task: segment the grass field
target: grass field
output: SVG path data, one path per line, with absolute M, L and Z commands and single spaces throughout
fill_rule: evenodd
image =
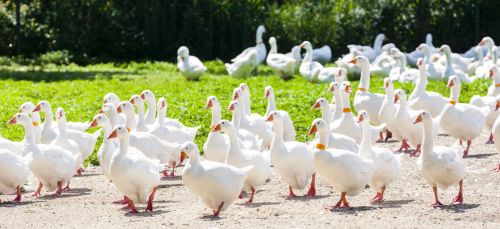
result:
M 34 103 L 45 99 L 51 103 L 53 110 L 58 107 L 63 107 L 67 113 L 68 121 L 90 121 L 100 108 L 103 96 L 108 92 L 114 92 L 123 100 L 128 100 L 133 94 L 140 94 L 142 90 L 149 89 L 153 91 L 157 98 L 166 97 L 168 104 L 167 117 L 176 118 L 188 126 L 202 126 L 195 141 L 201 147 L 208 134 L 211 116 L 209 111 L 203 109 L 207 96 L 216 95 L 223 109 L 223 119 L 230 119 L 230 113 L 225 110 L 230 101 L 233 88 L 246 81 L 251 90 L 252 112 L 264 114 L 268 102 L 263 98 L 265 86 L 270 85 L 274 88 L 278 109 L 288 111 L 295 125 L 297 132 L 297 140 L 302 141 L 306 140 L 306 133 L 312 120 L 320 116 L 319 111 L 310 110 L 316 98 L 324 97 L 330 100 L 332 95 L 326 91 L 327 85 L 309 83 L 297 75 L 294 79 L 285 82 L 276 76 L 265 66 L 259 68 L 259 76 L 243 79 L 236 79 L 229 77 L 226 73 L 222 62 L 213 61 L 205 63 L 210 71 L 198 81 L 187 81 L 179 74 L 174 64 L 162 62 L 154 62 L 115 64 L 110 63 L 92 65 L 83 67 L 74 65 L 60 66 L 53 65 L 37 66 L 24 66 L 20 65 L 0 66 L 0 134 L 4 137 L 18 141 L 22 139 L 24 133 L 20 126 L 7 126 L 6 121 L 17 112 L 20 105 L 28 100 Z M 470 85 L 463 85 L 460 102 L 468 102 L 471 96 L 475 94 L 485 94 L 490 81 L 480 81 Z M 445 82 L 431 81 L 427 90 L 439 92 L 446 96 L 450 95 Z M 383 81 L 382 77 L 372 76 L 370 91 L 383 93 L 382 85 Z M 395 88 L 403 88 L 407 93 L 411 92 L 413 85 L 395 83 Z M 95 164 L 98 163 L 94 152 L 88 162 Z M 358 81 L 350 82 L 356 89 Z

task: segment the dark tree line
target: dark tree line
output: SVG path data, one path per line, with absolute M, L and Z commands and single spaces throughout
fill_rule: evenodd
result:
M 488 35 L 500 39 L 498 14 L 500 6 L 496 0 L 388 0 L 384 1 L 366 0 L 245 0 L 238 1 L 228 0 L 28 0 L 2 0 L 0 4 L 0 55 L 22 55 L 28 57 L 55 50 L 68 50 L 78 64 L 99 61 L 154 60 L 175 60 L 177 48 L 182 45 L 190 46 L 191 52 L 204 59 L 220 58 L 226 60 L 234 56 L 244 48 L 255 43 L 255 28 L 260 24 L 265 24 L 268 31 L 265 37 L 265 42 L 270 34 L 277 37 L 280 51 L 285 52 L 303 40 L 308 40 L 317 45 L 329 44 L 333 49 L 335 57 L 346 51 L 346 44 L 357 43 L 370 44 L 377 33 L 383 32 L 403 50 L 410 51 L 423 41 L 427 32 L 433 32 L 435 44 L 447 43 L 456 51 L 463 51 L 476 43 L 480 37 Z

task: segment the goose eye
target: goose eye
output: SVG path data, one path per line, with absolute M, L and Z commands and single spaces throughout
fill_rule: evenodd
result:
M 20 115 L 16 116 L 20 118 L 21 116 Z
M 317 125 L 321 124 L 319 123 L 321 122 L 317 122 Z

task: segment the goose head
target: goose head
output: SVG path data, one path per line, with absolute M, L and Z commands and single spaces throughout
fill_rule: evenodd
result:
M 182 61 L 183 60 L 189 57 L 189 49 L 185 46 L 181 46 L 177 51 L 178 59 L 179 57 Z
M 274 112 L 270 112 L 268 116 L 265 119 L 266 122 L 272 122 L 273 124 L 274 125 L 277 121 L 282 122 L 282 118 L 281 114 L 277 111 L 272 111 Z
M 29 116 L 27 114 L 23 113 L 17 113 L 6 123 L 10 125 L 18 124 L 24 126 L 26 126 L 33 125 L 31 120 Z
M 310 49 L 312 52 L 312 45 L 309 41 L 305 41 L 303 42 L 298 46 L 301 48 L 305 49 L 309 51 Z
M 111 133 L 107 138 L 108 140 L 111 139 L 117 138 L 121 139 L 125 138 L 129 136 L 129 131 L 126 127 L 122 125 L 118 125 Z
M 249 87 L 246 83 L 241 83 L 239 86 L 243 92 L 244 93 L 247 95 L 248 95 L 250 94 Z
M 231 121 L 225 120 L 220 120 L 218 124 L 213 127 L 211 131 L 214 132 L 219 132 L 221 131 L 226 133 L 230 132 L 231 133 L 235 133 L 235 128 Z
M 143 109 L 144 107 L 144 102 L 141 97 L 142 96 L 137 95 L 133 95 L 130 99 L 129 102 L 134 105 L 138 107 L 139 108 Z
M 318 98 L 312 107 L 312 109 L 319 109 L 323 107 L 328 106 L 328 101 L 324 98 Z
M 257 44 L 262 43 L 262 36 L 266 31 L 265 27 L 263 25 L 259 25 L 256 32 L 256 40 Z
M 233 100 L 237 100 L 240 101 L 242 99 L 243 93 L 242 89 L 239 87 L 238 87 L 234 89 L 233 92 Z
M 433 46 L 433 37 L 431 33 L 428 33 L 426 36 L 426 45 Z
M 263 97 L 267 98 L 271 98 L 275 96 L 274 95 L 273 88 L 270 86 L 266 86 L 265 89 L 265 96 Z
M 299 46 L 295 46 L 291 49 L 291 53 L 293 57 L 296 61 L 300 61 L 302 59 L 301 54 L 301 48 Z
M 419 58 L 418 57 L 417 62 L 416 64 L 419 69 L 420 69 L 420 68 L 425 66 L 424 63 L 424 62 L 423 58 Z
M 45 101 L 40 101 L 37 105 L 33 110 L 32 112 L 40 112 L 38 111 L 45 112 L 43 113 L 51 112 L 51 107 L 49 102 Z
M 158 99 L 158 103 L 157 104 L 158 110 L 164 110 L 166 109 L 168 105 L 166 99 L 163 97 L 162 97 Z
M 330 83 L 330 84 L 327 91 L 330 92 L 334 93 L 336 91 L 340 90 L 340 84 L 337 82 L 334 82 Z
M 194 143 L 190 141 L 189 141 L 185 143 L 181 146 L 181 153 L 187 155 L 187 157 L 192 158 L 197 158 L 199 155 L 199 150 L 198 146 Z
M 25 102 L 25 103 L 21 105 L 19 109 L 19 113 L 24 113 L 29 115 L 32 114 L 34 109 L 35 109 L 35 105 L 31 102 Z
M 128 101 L 122 101 L 124 102 L 120 102 L 116 108 L 117 112 L 119 113 L 130 114 L 134 115 L 134 108 L 132 104 Z
M 452 76 L 450 76 L 447 84 L 447 88 L 449 88 L 453 90 L 457 88 L 460 88 L 461 84 L 461 83 L 458 77 L 454 75 Z
M 413 123 L 413 124 L 417 124 L 422 122 L 423 123 L 428 123 L 432 122 L 432 117 L 428 111 L 422 111 L 416 118 Z
M 96 114 L 93 119 L 88 128 L 88 129 L 93 128 L 99 126 L 104 126 L 107 122 L 109 125 L 109 120 L 107 116 L 103 114 Z
M 353 64 L 361 68 L 364 67 L 370 66 L 370 63 L 367 57 L 359 55 L 355 57 L 354 57 L 349 63 Z
M 270 37 L 268 43 L 269 41 L 269 43 L 271 47 L 270 53 L 277 53 L 277 42 L 275 37 Z
M 214 96 L 209 96 L 208 98 L 207 96 L 206 106 L 205 104 L 205 109 L 216 109 L 216 108 L 220 109 L 220 106 L 218 101 L 216 97 Z
M 328 125 L 327 124 L 323 119 L 319 118 L 318 118 L 313 121 L 309 130 L 308 133 L 309 136 L 314 134 L 317 133 L 328 133 L 329 131 Z
M 347 74 L 347 70 L 344 68 L 338 68 L 335 75 L 335 82 L 340 83 L 344 82 L 345 79 Z
M 494 80 L 496 82 L 500 82 L 500 76 L 499 72 L 500 74 L 498 67 L 494 66 L 490 68 L 488 76 Z
M 234 100 L 232 101 L 231 101 L 228 107 L 228 111 L 232 112 L 234 112 L 232 113 L 237 112 L 237 113 L 241 111 L 241 105 L 238 101 Z
M 350 95 L 352 91 L 352 88 L 349 82 L 345 81 L 343 83 L 342 81 L 341 88 L 341 94 L 343 98 L 346 97 L 344 98 L 349 98 Z
M 427 52 L 429 50 L 429 46 L 425 43 L 423 43 L 419 45 L 416 49 L 418 51 L 422 51 Z
M 451 50 L 450 46 L 445 44 L 446 45 L 442 45 L 439 50 L 440 52 L 445 54 L 447 55 L 451 54 Z
M 487 36 L 488 37 L 483 37 L 479 44 L 477 45 L 481 46 L 485 45 L 489 47 L 491 47 L 495 46 L 494 40 L 491 37 Z
M 120 102 L 120 100 L 118 96 L 114 93 L 108 93 L 104 96 L 103 103 L 111 103 L 115 105 L 116 107 Z
M 62 107 L 58 107 L 56 110 L 56 119 L 58 122 L 58 124 L 66 122 L 66 117 L 64 109 Z
M 407 101 L 407 97 L 405 92 L 403 91 L 405 90 L 399 89 L 395 91 L 394 102 L 395 103 L 397 103 L 399 101 L 405 102 Z
M 384 88 L 387 94 L 387 91 L 393 91 L 393 89 L 394 89 L 392 80 L 388 77 L 386 78 L 384 78 Z
M 109 115 L 113 115 L 111 114 L 116 112 L 116 106 L 111 103 L 107 103 L 103 104 L 103 105 L 99 111 L 99 113 Z
M 366 110 L 361 110 L 358 114 L 357 122 L 360 123 L 368 123 L 370 122 L 369 115 Z
M 153 102 L 155 100 L 155 96 L 153 92 L 150 90 L 145 90 L 143 91 L 142 91 L 140 96 L 141 98 L 142 99 L 149 102 Z

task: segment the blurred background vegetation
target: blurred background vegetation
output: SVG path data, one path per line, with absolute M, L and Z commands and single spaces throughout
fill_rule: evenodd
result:
M 42 63 L 51 62 L 62 64 L 69 62 L 84 64 L 106 61 L 159 60 L 175 61 L 177 47 L 184 45 L 190 47 L 192 53 L 205 60 L 218 58 L 225 60 L 232 58 L 244 48 L 255 44 L 255 29 L 260 24 L 264 24 L 268 32 L 265 36 L 265 42 L 270 35 L 277 37 L 280 51 L 287 52 L 292 46 L 309 39 L 315 46 L 331 45 L 335 57 L 345 53 L 347 44 L 371 44 L 376 34 L 383 33 L 403 51 L 411 51 L 424 40 L 427 32 L 434 34 L 434 44 L 448 43 L 455 52 L 462 52 L 474 45 L 485 35 L 500 40 L 500 21 L 498 17 L 500 5 L 498 0 L 315 0 L 110 0 L 2 0 L 0 4 L 0 56 L 5 56 L 34 59 Z

